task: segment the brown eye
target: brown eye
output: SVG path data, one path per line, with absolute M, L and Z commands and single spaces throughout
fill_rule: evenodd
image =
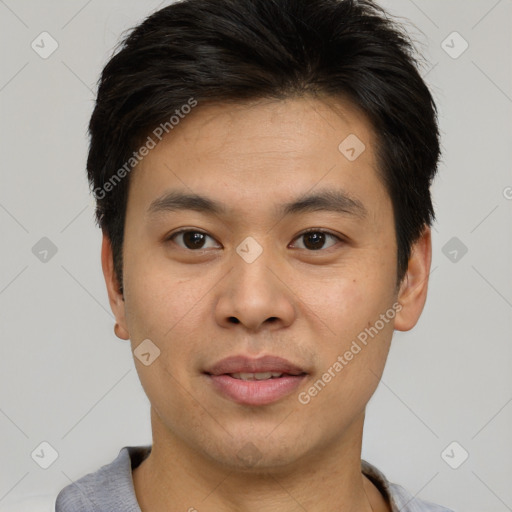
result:
M 169 237 L 169 240 L 173 240 L 181 247 L 190 250 L 199 250 L 209 248 L 204 245 L 209 237 L 212 241 L 214 239 L 203 232 L 196 230 L 182 230 Z M 181 240 L 181 243 L 180 243 L 175 240 Z
M 335 235 L 325 231 L 316 229 L 317 230 L 310 230 L 301 234 L 297 238 L 297 240 L 303 239 L 303 247 L 298 247 L 310 251 L 315 251 L 331 247 L 336 244 L 336 241 L 342 241 L 339 237 Z M 327 247 L 324 246 L 326 242 L 329 238 L 334 239 L 334 243 L 333 243 Z

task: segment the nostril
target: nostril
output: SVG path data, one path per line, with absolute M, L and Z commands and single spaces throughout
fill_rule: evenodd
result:
M 237 324 L 241 322 L 235 317 L 229 317 L 229 321 L 232 323 Z

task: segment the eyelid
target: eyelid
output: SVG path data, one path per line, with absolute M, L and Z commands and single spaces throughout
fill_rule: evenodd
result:
M 297 234 L 293 239 L 292 243 L 296 240 L 305 235 L 309 233 L 321 233 L 332 237 L 343 243 L 346 241 L 343 236 L 322 228 L 309 228 Z M 214 240 L 221 245 L 220 243 L 216 241 L 214 237 L 201 229 L 188 227 L 189 228 L 181 228 L 177 231 L 176 231 L 165 237 L 165 241 L 173 241 L 174 238 L 181 234 L 188 232 L 200 233 Z M 186 248 L 182 248 L 192 252 L 199 252 L 203 250 L 207 250 L 209 249 L 200 249 L 194 250 Z M 324 252 L 331 248 L 330 247 L 326 249 L 320 249 L 316 251 L 306 251 L 309 252 Z
M 174 238 L 181 234 L 188 232 L 200 233 L 210 238 L 220 245 L 218 241 L 211 235 L 205 231 L 201 229 L 188 227 L 189 228 L 181 228 L 178 230 L 166 236 L 164 240 L 167 241 L 173 241 Z M 182 249 L 188 250 L 192 252 L 199 252 L 202 250 L 206 250 L 204 249 L 198 249 L 194 251 L 190 249 L 186 248 Z
M 343 236 L 322 228 L 308 228 L 295 236 L 292 242 L 309 233 L 321 233 L 332 237 L 338 240 L 338 242 L 342 242 L 342 243 L 346 241 Z M 317 253 L 326 252 L 337 244 L 334 245 L 326 249 L 312 250 L 306 252 Z

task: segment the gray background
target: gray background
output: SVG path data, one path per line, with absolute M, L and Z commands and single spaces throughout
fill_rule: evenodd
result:
M 98 0 L 46 1 L 0 0 L 1 73 L 0 84 L 1 127 L 0 250 L 0 423 L 2 463 L 0 469 L 0 511 L 51 510 L 55 493 L 72 481 L 114 459 L 122 446 L 150 443 L 149 404 L 138 381 L 128 343 L 116 339 L 100 266 L 100 231 L 93 223 L 93 201 L 88 192 L 84 171 L 87 149 L 86 128 L 93 104 L 96 81 L 121 33 L 161 5 L 155 1 Z M 511 375 L 512 351 L 512 232 L 510 220 L 512 207 L 511 140 L 512 109 L 511 48 L 512 0 L 389 0 L 381 4 L 413 24 L 408 26 L 428 61 L 422 70 L 439 106 L 444 156 L 432 191 L 438 219 L 433 232 L 433 263 L 427 305 L 415 330 L 396 334 L 384 377 L 368 408 L 363 456 L 413 493 L 463 512 L 502 512 L 512 509 L 512 388 Z M 30 45 L 46 30 L 60 46 L 45 60 Z M 38 465 L 51 462 L 49 449 L 39 445 L 46 440 L 59 455 L 47 470 Z M 463 40 L 449 35 L 456 30 L 470 46 L 460 57 L 452 57 L 462 49 Z M 44 254 L 45 237 L 51 240 L 58 252 Z M 465 449 L 470 457 L 455 470 L 444 461 L 460 464 Z M 455 440 L 459 445 L 445 450 Z

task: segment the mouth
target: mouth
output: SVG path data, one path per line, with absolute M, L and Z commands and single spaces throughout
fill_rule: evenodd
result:
M 280 378 L 284 376 L 291 376 L 293 375 L 281 372 L 270 372 L 248 373 L 242 373 L 240 372 L 238 373 L 225 374 L 235 379 L 247 381 L 252 381 L 256 380 L 259 381 Z M 296 374 L 292 376 L 297 376 Z
M 304 369 L 282 358 L 271 356 L 266 356 L 256 359 L 252 359 L 245 356 L 232 356 L 217 363 L 204 372 L 215 392 L 226 398 L 239 404 L 256 406 L 274 403 L 288 396 L 298 387 L 308 374 Z

